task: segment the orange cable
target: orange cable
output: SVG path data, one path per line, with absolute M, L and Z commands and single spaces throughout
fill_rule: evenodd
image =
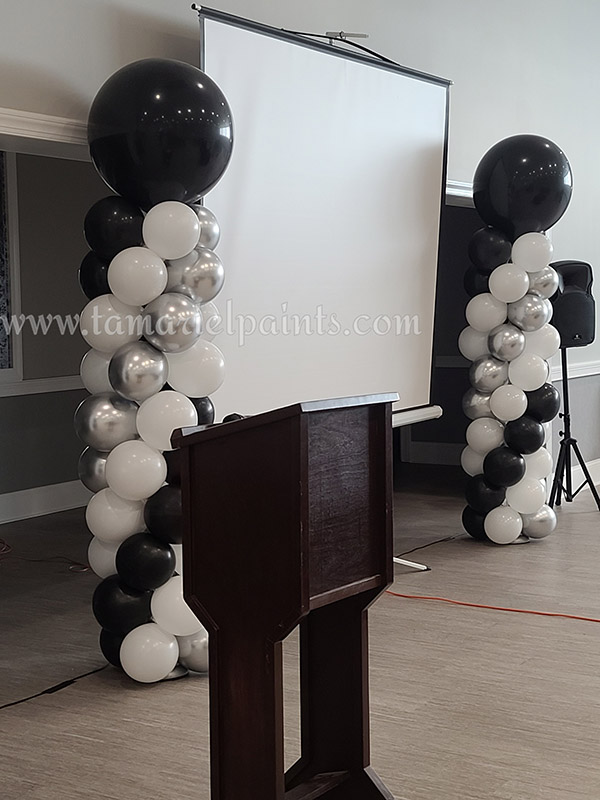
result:
M 438 601 L 463 606 L 493 610 L 508 612 L 521 613 L 544 616 L 557 617 L 591 622 L 600 623 L 600 619 L 555 612 L 548 612 L 496 606 L 459 601 L 441 597 L 433 596 L 421 596 L 397 593 L 386 589 L 386 593 L 399 598 Z

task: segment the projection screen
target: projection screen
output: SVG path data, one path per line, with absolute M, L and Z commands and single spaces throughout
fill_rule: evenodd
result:
M 234 152 L 226 173 L 203 202 L 217 216 L 222 232 L 217 252 L 225 266 L 226 282 L 215 302 L 222 317 L 214 341 L 225 357 L 226 379 L 213 396 L 218 419 L 231 412 L 252 414 L 301 401 L 397 391 L 401 398 L 395 409 L 422 407 L 429 403 L 439 223 L 446 160 L 448 81 L 389 65 L 341 49 L 202 8 L 200 13 L 202 67 L 222 88 L 234 116 Z

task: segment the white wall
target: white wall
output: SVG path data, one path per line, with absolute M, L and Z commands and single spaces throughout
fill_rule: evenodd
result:
M 480 157 L 496 141 L 514 133 L 530 132 L 547 136 L 561 146 L 571 161 L 574 174 L 574 196 L 566 215 L 553 230 L 556 258 L 583 259 L 600 269 L 600 241 L 596 234 L 600 209 L 598 184 L 600 104 L 595 100 L 600 71 L 597 33 L 600 21 L 600 3 L 592 0 L 511 0 L 498 3 L 465 0 L 265 0 L 213 0 L 220 9 L 245 16 L 279 27 L 320 32 L 327 30 L 365 31 L 371 35 L 367 45 L 408 66 L 453 79 L 450 132 L 449 179 L 470 182 Z M 92 97 L 103 81 L 119 66 L 145 56 L 167 56 L 197 62 L 197 20 L 188 0 L 32 0 L 27 4 L 4 0 L 0 35 L 0 106 L 84 120 Z M 572 351 L 571 362 L 600 361 L 600 340 L 590 347 Z

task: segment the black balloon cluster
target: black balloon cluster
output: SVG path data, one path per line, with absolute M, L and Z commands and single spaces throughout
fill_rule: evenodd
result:
M 552 312 L 548 299 L 555 290 L 556 274 L 549 265 L 551 245 L 544 233 L 563 215 L 571 197 L 572 183 L 570 166 L 563 152 L 550 140 L 534 135 L 517 135 L 497 143 L 484 156 L 476 170 L 473 185 L 474 203 L 485 225 L 473 235 L 467 250 L 471 264 L 464 275 L 464 287 L 471 299 L 466 314 L 469 324 L 458 341 L 462 353 L 473 362 L 469 373 L 472 385 L 463 398 L 463 410 L 472 422 L 467 431 L 468 447 L 463 451 L 462 464 L 469 477 L 465 492 L 467 504 L 462 516 L 463 528 L 476 539 L 489 539 L 499 544 L 512 542 L 522 533 L 531 538 L 542 538 L 552 531 L 556 523 L 554 512 L 545 503 L 545 479 L 553 463 L 545 447 L 545 424 L 557 415 L 560 403 L 558 392 L 547 380 L 550 371 L 547 360 L 560 347 L 558 332 L 548 324 Z

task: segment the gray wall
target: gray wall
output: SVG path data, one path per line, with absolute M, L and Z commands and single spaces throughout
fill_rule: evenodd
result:
M 73 414 L 78 404 L 88 393 L 83 390 L 0 398 L 0 494 L 41 486 L 76 480 L 78 456 L 84 447 L 75 435 L 73 428 Z
M 569 394 L 571 414 L 571 433 L 577 440 L 584 459 L 588 462 L 600 458 L 600 375 L 569 379 Z M 559 439 L 558 433 L 562 429 L 562 421 L 557 419 L 553 426 L 553 448 L 556 458 L 558 454 Z M 555 385 L 562 394 L 562 381 L 556 381 Z M 574 351 L 569 349 L 568 354 L 569 359 Z

